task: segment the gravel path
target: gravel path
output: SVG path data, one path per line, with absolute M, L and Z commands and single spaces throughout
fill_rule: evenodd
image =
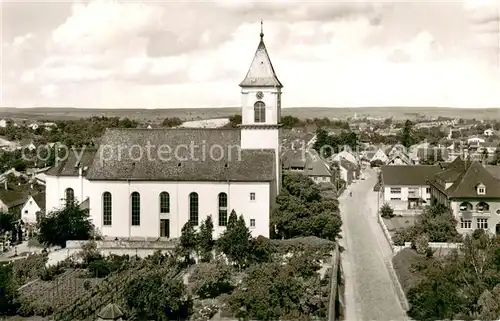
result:
M 369 170 L 363 174 L 367 178 L 353 183 L 344 194 L 339 198 L 343 222 L 343 239 L 340 244 L 346 248 L 342 258 L 346 282 L 346 320 L 370 321 L 375 320 L 407 320 L 406 315 L 402 308 L 386 265 L 391 259 L 391 251 L 377 222 L 377 193 L 372 190 L 377 178 L 375 171 Z M 350 190 L 354 196 L 349 197 Z

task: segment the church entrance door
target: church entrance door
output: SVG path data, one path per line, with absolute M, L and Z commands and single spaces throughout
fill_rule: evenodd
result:
M 170 220 L 168 219 L 160 219 L 160 237 L 165 237 L 169 238 L 170 236 Z

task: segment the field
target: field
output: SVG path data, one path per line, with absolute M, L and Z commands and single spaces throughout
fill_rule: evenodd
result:
M 42 107 L 34 108 L 15 108 L 1 107 L 0 112 L 0 117 L 7 118 L 34 120 L 64 120 L 84 118 L 92 116 L 126 117 L 140 121 L 160 122 L 167 117 L 178 117 L 184 120 L 194 120 L 224 118 L 240 113 L 240 108 L 235 107 L 221 108 L 197 108 L 175 109 L 94 109 Z M 386 118 L 391 116 L 395 119 L 412 119 L 419 115 L 424 115 L 432 117 L 458 117 L 468 119 L 500 119 L 500 108 L 476 109 L 433 107 L 369 107 L 347 108 L 334 108 L 302 107 L 300 108 L 282 108 L 282 116 L 291 115 L 302 119 L 311 118 L 341 118 L 351 117 L 355 114 L 359 117 L 369 117 Z
M 181 127 L 190 128 L 217 128 L 222 127 L 229 123 L 229 119 L 227 118 L 218 118 L 214 119 L 198 120 L 191 121 L 187 121 L 182 124 Z

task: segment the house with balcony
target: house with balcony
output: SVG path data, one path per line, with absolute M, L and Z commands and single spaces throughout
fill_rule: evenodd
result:
M 442 204 L 450 208 L 458 222 L 457 229 L 462 234 L 471 232 L 476 229 L 484 229 L 495 234 L 500 234 L 500 180 L 492 174 L 492 170 L 486 169 L 480 162 L 469 159 L 464 160 L 458 157 L 444 170 L 436 174 L 435 177 L 428 181 L 431 188 L 431 202 Z
M 403 211 L 417 209 L 430 204 L 430 189 L 427 180 L 431 178 L 442 169 L 441 167 L 432 165 L 386 165 L 381 167 L 381 177 L 383 197 L 384 202 L 389 203 L 391 207 L 398 211 Z

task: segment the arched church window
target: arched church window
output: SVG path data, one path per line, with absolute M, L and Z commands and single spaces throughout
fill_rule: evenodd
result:
M 199 213 L 198 194 L 195 192 L 193 192 L 189 194 L 189 220 L 192 226 L 196 226 L 198 225 L 199 215 L 198 211 Z
M 264 102 L 260 101 L 257 101 L 254 105 L 254 122 L 257 123 L 262 123 L 266 122 L 266 110 Z
M 65 191 L 65 198 L 66 204 L 70 204 L 74 202 L 74 190 L 71 188 L 67 188 Z
M 140 224 L 140 194 L 137 192 L 133 192 L 131 195 L 131 222 L 133 226 L 139 226 Z
M 219 216 L 218 218 L 219 222 L 219 226 L 227 226 L 227 204 L 228 202 L 226 193 L 221 193 L 218 195 L 219 211 Z
M 160 213 L 164 213 L 162 214 L 169 213 L 170 211 L 170 204 L 169 193 L 167 192 L 161 192 L 160 195 Z
M 112 224 L 112 196 L 110 192 L 104 192 L 102 196 L 103 217 L 103 225 L 107 226 L 111 226 Z

